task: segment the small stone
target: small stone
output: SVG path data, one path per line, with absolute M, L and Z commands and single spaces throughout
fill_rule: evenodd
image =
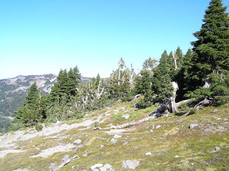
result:
M 62 159 L 62 163 L 58 166 L 59 169 L 70 163 L 71 161 L 77 158 L 80 158 L 78 157 L 80 156 L 76 155 L 71 158 L 69 158 L 69 155 L 65 155 Z
M 117 139 L 113 139 L 115 138 L 111 139 L 110 143 L 113 144 L 115 144 L 117 141 Z
M 122 136 L 116 134 L 115 136 L 114 134 L 114 138 L 121 138 Z
M 178 163 L 180 164 L 185 162 L 187 161 L 183 159 Z
M 102 128 L 98 127 L 94 127 L 93 130 L 100 130 Z
M 176 154 L 175 158 L 179 158 L 178 154 L 177 156 Z
M 104 148 L 106 146 L 104 145 L 100 145 L 99 148 Z
M 85 146 L 81 144 L 82 145 L 78 145 L 74 151 L 75 154 L 80 148 L 84 147 Z
M 90 167 L 92 168 L 89 168 L 93 171 L 114 171 L 114 170 L 110 164 L 104 164 L 106 165 L 100 164 L 96 164 Z
M 79 165 L 73 165 L 71 168 L 73 169 L 77 167 Z
M 215 147 L 216 152 L 217 151 L 220 151 L 221 150 L 220 147 Z
M 77 145 L 81 144 L 82 140 L 78 139 L 73 142 L 74 145 Z
M 104 166 L 100 168 L 100 171 L 114 171 L 114 170 L 110 164 L 105 164 Z
M 73 160 L 77 158 L 80 158 L 78 157 L 80 156 L 76 155 L 72 157 L 72 161 Z
M 150 152 L 145 153 L 146 156 L 150 156 L 154 153 Z
M 195 128 L 196 127 L 200 125 L 198 124 L 192 124 L 188 127 L 191 129 Z
M 208 133 L 206 132 L 211 132 L 212 130 L 210 128 L 206 128 L 204 131 L 204 132 Z
M 123 115 L 121 116 L 126 119 L 130 118 L 130 115 L 128 114 Z
M 58 166 L 57 168 L 56 163 L 52 163 L 49 165 L 49 169 L 50 171 L 54 171 L 58 170 Z
M 134 169 L 140 165 L 140 161 L 135 161 L 127 160 L 122 162 L 122 167 L 126 169 Z
M 209 113 L 214 113 L 218 112 L 218 109 L 214 109 L 214 110 Z
M 64 157 L 62 159 L 63 162 L 67 161 L 69 159 L 69 155 L 64 155 Z
M 124 142 L 123 144 L 124 146 L 128 144 L 128 142 Z
M 193 164 L 195 163 L 190 163 L 191 166 L 195 165 Z
M 158 125 L 154 128 L 157 129 L 158 129 L 162 126 L 160 125 Z
M 102 164 L 96 164 L 90 167 L 92 168 L 89 168 L 93 171 L 99 171 L 99 167 L 100 168 L 104 165 Z
M 82 154 L 83 157 L 87 157 L 88 155 L 88 153 L 86 153 Z
M 184 121 L 186 119 L 184 118 L 181 119 L 176 121 L 175 123 L 178 124 Z
M 220 147 L 215 147 L 212 151 L 211 153 L 216 153 L 220 151 L 221 150 Z
M 150 128 L 148 125 L 145 129 L 146 129 L 146 130 Z
M 151 134 L 154 130 L 152 129 L 150 130 Z

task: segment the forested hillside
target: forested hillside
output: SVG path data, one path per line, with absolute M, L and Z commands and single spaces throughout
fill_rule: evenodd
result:
M 131 67 L 126 66 L 125 62 L 122 57 L 118 63 L 118 67 L 112 72 L 108 78 L 101 78 L 99 75 L 88 82 L 81 83 L 82 77 L 77 66 L 68 70 L 61 70 L 58 75 L 56 83 L 52 86 L 51 91 L 47 96 L 39 90 L 36 83 L 31 86 L 23 104 L 14 114 L 15 118 L 11 129 L 17 129 L 23 127 L 38 125 L 43 122 L 55 122 L 61 120 L 66 120 L 84 117 L 85 112 L 106 107 L 118 100 L 125 101 L 130 101 L 140 95 L 145 96 L 134 106 L 138 109 L 146 108 L 155 104 L 160 104 L 157 111 L 155 112 L 158 117 L 166 113 L 178 113 L 182 110 L 178 109 L 182 104 L 188 114 L 203 106 L 224 104 L 228 100 L 229 90 L 229 30 L 228 26 L 229 22 L 229 17 L 225 7 L 223 5 L 221 0 L 212 0 L 209 5 L 208 9 L 206 10 L 202 25 L 200 30 L 194 33 L 197 40 L 192 42 L 193 48 L 184 53 L 180 47 L 171 52 L 164 51 L 159 61 L 149 58 L 143 61 L 142 69 L 138 74 L 131 65 Z
M 0 130 L 1 128 L 4 133 L 8 127 L 10 123 L 13 118 L 13 113 L 21 106 L 30 87 L 33 83 L 36 83 L 38 89 L 42 91 L 46 95 L 50 93 L 52 87 L 56 81 L 56 75 L 51 74 L 47 74 L 45 75 L 35 75 L 23 76 L 21 75 L 14 78 L 4 79 L 0 80 Z M 89 81 L 89 78 L 84 77 L 83 76 L 82 81 Z
M 39 76 L 38 80 L 31 76 L 25 81 L 26 76 L 21 76 L 7 80 L 0 80 L 1 84 L 0 105 L 2 109 L 2 115 L 11 115 L 6 119 L 13 119 L 9 127 L 8 132 L 0 135 L 0 170 L 5 171 L 18 170 L 48 170 L 52 171 L 63 170 L 89 170 L 94 171 L 137 170 L 141 171 L 162 170 L 168 171 L 177 170 L 229 170 L 229 120 L 228 116 L 229 106 L 229 16 L 222 0 L 211 0 L 203 18 L 203 23 L 198 31 L 194 33 L 195 41 L 191 42 L 192 47 L 186 52 L 182 52 L 182 45 L 170 52 L 165 49 L 159 60 L 150 57 L 142 62 L 142 68 L 138 73 L 133 66 L 127 66 L 124 58 L 120 58 L 115 69 L 111 72 L 109 77 L 103 79 L 99 74 L 94 78 L 84 79 L 77 65 L 69 69 L 61 69 L 56 77 L 49 74 L 46 80 L 41 80 L 46 76 Z M 19 106 L 18 97 L 14 94 L 21 92 L 20 97 L 24 96 L 23 102 Z M 11 103 L 12 107 L 2 107 Z
M 51 87 L 54 83 L 56 80 L 56 76 L 52 74 L 46 74 L 48 75 L 44 75 L 32 76 L 34 75 L 28 76 L 18 76 L 14 78 L 4 79 L 0 80 L 0 130 L 1 128 L 4 132 L 8 127 L 10 123 L 13 118 L 13 114 L 17 108 L 19 108 L 24 100 L 27 92 L 28 92 L 30 86 L 31 86 L 35 81 L 39 89 L 40 89 L 46 94 L 50 93 L 51 89 Z

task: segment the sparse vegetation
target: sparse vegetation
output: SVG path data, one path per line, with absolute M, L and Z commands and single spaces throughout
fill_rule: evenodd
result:
M 112 72 L 109 78 L 102 78 L 98 75 L 86 82 L 81 81 L 82 77 L 77 67 L 60 71 L 56 82 L 52 88 L 50 93 L 46 95 L 39 91 L 35 82 L 31 85 L 22 105 L 14 114 L 14 119 L 10 128 L 11 132 L 0 136 L 0 171 L 17 170 L 94 170 L 90 167 L 97 164 L 102 166 L 106 165 L 116 170 L 124 170 L 123 161 L 134 161 L 138 164 L 134 170 L 229 170 L 229 164 L 229 122 L 228 118 L 229 72 L 228 64 L 229 56 L 228 46 L 229 42 L 229 17 L 221 0 L 212 0 L 206 12 L 201 29 L 193 35 L 198 39 L 192 43 L 193 47 L 184 55 L 179 46 L 174 52 L 164 51 L 159 62 L 151 58 L 144 61 L 142 70 L 138 73 L 131 67 L 126 66 L 125 61 L 121 58 L 118 64 L 118 68 Z M 176 81 L 181 89 L 178 90 Z
M 155 118 L 125 129 L 125 132 L 112 134 L 107 133 L 112 130 L 109 124 L 118 125 L 130 122 L 131 119 L 123 120 L 113 120 L 112 118 L 118 110 L 123 114 L 123 109 L 132 116 L 139 112 L 139 116 L 146 117 L 153 109 L 152 107 L 135 112 L 131 102 L 126 103 L 115 103 L 112 107 L 87 113 L 83 119 L 86 120 L 96 119 L 103 115 L 105 120 L 102 124 L 101 121 L 96 121 L 89 127 L 81 127 L 63 130 L 54 134 L 35 137 L 25 141 L 21 140 L 18 145 L 23 152 L 9 154 L 2 159 L 0 157 L 1 170 L 12 170 L 20 168 L 26 168 L 30 170 L 41 170 L 40 168 L 47 170 L 55 163 L 57 167 L 62 163 L 62 159 L 65 155 L 69 155 L 69 158 L 78 154 L 79 158 L 73 160 L 60 170 L 70 170 L 73 166 L 75 170 L 90 170 L 91 166 L 97 163 L 108 163 L 116 170 L 122 170 L 122 161 L 129 159 L 140 161 L 140 166 L 135 170 L 164 170 L 168 169 L 179 170 L 227 170 L 229 167 L 227 158 L 229 146 L 228 147 L 229 136 L 228 132 L 229 128 L 227 112 L 228 107 L 207 107 L 199 111 L 194 115 L 182 116 L 178 116 L 174 114 L 170 114 L 166 117 Z M 67 152 L 58 152 L 51 155 L 47 158 L 39 157 L 31 158 L 31 156 L 37 155 L 46 150 L 53 147 L 58 146 L 58 144 L 73 144 L 79 138 L 84 146 L 75 151 L 78 145 L 74 148 Z M 199 126 L 190 130 L 189 125 L 197 122 Z M 74 125 L 82 122 L 82 119 L 77 121 L 72 120 L 69 124 Z M 117 142 L 110 143 L 116 134 L 122 137 L 116 138 Z M 31 130 L 27 130 L 25 135 L 32 134 Z M 219 147 L 220 151 L 214 152 L 215 147 Z M 216 109 L 219 110 L 215 113 L 210 113 Z M 100 129 L 92 130 L 99 125 Z M 144 155 L 149 152 L 153 153 L 150 155 Z M 105 117 L 103 113 L 110 113 Z M 142 119 L 140 117 L 134 119 Z M 15 160 L 19 154 L 19 158 Z

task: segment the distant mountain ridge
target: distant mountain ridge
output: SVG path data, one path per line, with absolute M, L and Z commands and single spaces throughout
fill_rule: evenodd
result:
M 51 93 L 50 92 L 52 87 L 56 81 L 57 80 L 57 76 L 53 74 L 46 74 L 44 75 L 28 75 L 26 76 L 20 75 L 16 77 L 12 78 L 4 79 L 0 79 L 0 116 L 12 116 L 12 115 L 16 109 L 20 107 L 23 101 L 30 86 L 35 82 L 36 82 L 38 89 L 42 90 L 45 94 Z M 86 77 L 82 77 L 82 81 L 89 81 L 90 78 Z
M 51 89 L 51 88 L 56 81 L 56 75 L 52 74 L 46 74 L 44 75 L 30 75 L 26 76 L 20 75 L 16 77 L 7 79 L 4 79 L 0 80 L 0 115 L 7 116 L 11 116 L 16 109 L 21 106 L 21 105 L 30 86 L 31 86 L 35 81 L 37 85 L 39 89 L 40 89 L 46 94 L 50 93 Z
M 9 126 L 11 121 L 13 118 L 13 114 L 17 108 L 18 109 L 21 106 L 23 101 L 24 101 L 26 94 L 29 89 L 30 86 L 35 82 L 36 82 L 38 89 L 42 90 L 45 94 L 49 94 L 51 90 L 51 88 L 57 80 L 57 76 L 53 74 L 47 74 L 43 75 L 28 75 L 26 76 L 20 75 L 13 78 L 4 79 L 0 79 L 0 132 L 5 132 Z M 90 80 L 90 78 L 86 77 L 82 77 L 82 82 L 85 82 Z

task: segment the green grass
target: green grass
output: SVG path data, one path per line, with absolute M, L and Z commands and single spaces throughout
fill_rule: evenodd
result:
M 127 129 L 128 131 L 121 134 L 122 138 L 118 138 L 115 144 L 109 143 L 114 136 L 105 133 L 103 129 L 99 130 L 93 130 L 93 125 L 90 129 L 80 130 L 76 128 L 69 130 L 62 131 L 52 136 L 58 136 L 58 138 L 36 137 L 27 141 L 18 144 L 18 148 L 26 151 L 20 153 L 7 155 L 4 159 L 0 159 L 0 170 L 4 171 L 22 168 L 26 168 L 30 170 L 49 170 L 50 163 L 56 163 L 57 167 L 61 162 L 62 157 L 67 154 L 71 157 L 75 155 L 80 157 L 72 161 L 60 170 L 66 171 L 71 170 L 89 170 L 92 165 L 99 163 L 112 165 L 115 170 L 122 171 L 122 161 L 127 160 L 135 160 L 140 161 L 140 166 L 136 168 L 136 171 L 167 170 L 229 170 L 229 140 L 228 107 L 222 106 L 216 108 L 219 110 L 215 113 L 210 113 L 217 107 L 207 107 L 192 115 L 186 116 L 179 116 L 174 114 L 170 114 L 166 117 L 156 118 Z M 86 117 L 95 117 L 109 111 L 110 115 L 110 119 L 99 125 L 108 130 L 110 123 L 118 125 L 138 119 L 142 119 L 155 111 L 156 106 L 135 111 L 132 103 L 118 103 L 108 108 L 98 110 L 88 113 Z M 84 147 L 80 148 L 76 153 L 74 149 L 69 152 L 63 152 L 57 153 L 47 158 L 30 158 L 30 156 L 38 154 L 43 150 L 61 143 L 72 143 L 79 138 L 84 143 Z M 120 119 L 121 115 L 129 113 L 130 119 Z M 189 129 L 189 125 L 195 123 L 199 124 L 197 128 Z M 215 147 L 220 147 L 220 151 L 216 153 L 212 153 Z M 152 156 L 145 156 L 146 152 L 152 152 Z M 159 125 L 162 126 L 158 129 L 154 128 Z M 182 122 L 176 122 L 182 118 Z M 74 121 L 69 121 L 69 123 L 74 123 Z M 103 144 L 103 148 L 99 147 Z M 87 153 L 87 157 L 83 156 Z M 80 122 L 81 120 L 75 121 Z

